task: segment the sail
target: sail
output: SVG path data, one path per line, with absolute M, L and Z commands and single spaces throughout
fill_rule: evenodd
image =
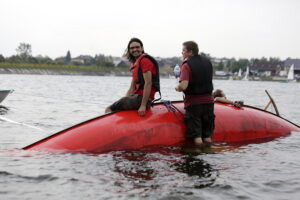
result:
M 244 78 L 242 79 L 248 81 L 249 80 L 248 76 L 249 78 L 249 66 L 247 66 L 247 67 Z
M 290 69 L 289 70 L 287 79 L 290 80 L 294 80 L 294 65 L 291 65 Z
M 240 67 L 238 74 L 238 77 L 242 77 L 242 71 Z

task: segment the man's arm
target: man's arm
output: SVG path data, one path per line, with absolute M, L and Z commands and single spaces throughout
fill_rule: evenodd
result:
M 143 77 L 145 82 L 144 85 L 143 96 L 141 104 L 139 110 L 138 108 L 138 113 L 140 116 L 144 116 L 146 111 L 146 106 L 149 99 L 152 85 L 152 73 L 149 71 L 147 71 L 143 73 Z
M 190 78 L 189 79 L 190 73 L 190 69 L 187 63 L 184 63 L 181 68 L 180 81 L 178 85 L 175 89 L 176 91 L 181 92 L 186 90 L 188 86 Z
M 239 102 L 241 101 L 233 101 L 229 100 L 224 97 L 216 97 L 214 100 L 214 102 L 219 102 L 228 104 L 232 104 L 234 106 L 238 108 L 240 108 L 244 105 Z
M 133 78 L 132 79 L 132 80 L 129 88 L 126 94 L 127 97 L 133 94 L 135 87 L 135 82 Z
M 233 102 L 229 100 L 224 97 L 217 97 L 213 100 L 216 102 L 219 102 L 228 104 L 232 104 Z
M 176 91 L 181 92 L 187 89 L 189 81 L 185 80 L 184 80 L 179 83 L 179 84 L 175 89 Z

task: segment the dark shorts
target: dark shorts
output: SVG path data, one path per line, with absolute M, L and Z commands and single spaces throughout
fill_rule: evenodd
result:
M 215 117 L 214 112 L 214 105 L 215 104 L 212 103 L 208 104 L 200 104 L 192 105 L 186 108 L 185 121 L 187 126 L 186 133 L 186 137 L 191 139 L 196 138 L 208 138 L 213 136 L 214 128 L 215 127 L 214 122 Z
M 141 104 L 142 100 L 142 96 L 137 94 L 134 94 L 127 97 L 123 97 L 111 105 L 110 108 L 113 111 L 132 110 L 138 110 Z M 150 108 L 151 104 L 151 103 L 150 99 L 147 104 L 147 109 Z

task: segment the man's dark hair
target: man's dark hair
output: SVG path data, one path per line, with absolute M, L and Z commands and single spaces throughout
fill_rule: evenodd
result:
M 133 57 L 130 53 L 129 49 L 130 45 L 132 42 L 136 42 L 140 44 L 142 48 L 143 46 L 143 44 L 141 40 L 137 38 L 131 38 L 127 46 L 127 49 L 125 50 L 124 57 L 125 57 L 132 63 L 134 63 L 136 61 L 135 57 Z M 144 53 L 144 52 L 145 51 L 141 52 Z
M 199 49 L 197 43 L 193 41 L 187 41 L 183 43 L 183 47 L 184 45 L 188 51 L 192 51 L 193 53 L 193 55 L 198 55 L 199 53 Z
M 219 97 L 224 97 L 222 94 L 223 91 L 219 89 L 217 89 L 213 92 L 213 96 L 214 98 Z

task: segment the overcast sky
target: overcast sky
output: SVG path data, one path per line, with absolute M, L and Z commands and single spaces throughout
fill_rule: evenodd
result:
M 243 58 L 278 57 L 282 59 L 289 57 L 300 58 L 300 1 L 296 0 L 8 0 L 7 0 L 0 0 L 0 53 L 6 57 L 16 54 L 15 48 L 22 42 L 31 44 L 33 55 L 47 55 L 53 58 L 66 55 L 67 50 L 71 51 L 72 56 L 101 54 L 116 56 L 122 56 L 130 37 L 139 37 L 144 43 L 145 51 L 154 56 L 164 57 L 181 56 L 181 46 L 183 41 L 192 40 L 197 42 L 201 51 L 216 57 L 228 57 Z

